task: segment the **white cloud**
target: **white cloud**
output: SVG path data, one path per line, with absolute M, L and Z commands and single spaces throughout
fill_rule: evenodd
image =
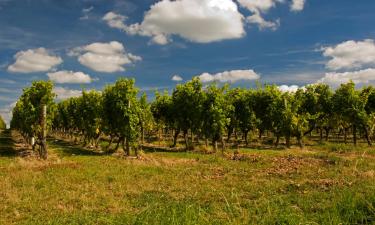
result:
M 306 0 L 292 0 L 292 3 L 290 7 L 291 9 L 291 11 L 302 11 L 304 9 L 305 1 Z
M 184 79 L 182 77 L 178 75 L 174 75 L 172 78 L 172 81 L 181 81 Z
M 157 34 L 159 35 L 155 35 L 151 40 L 151 43 L 153 43 L 161 45 L 165 45 L 169 43 L 170 42 L 172 41 L 165 35 L 163 34 Z
M 198 76 L 203 83 L 211 82 L 215 81 L 222 82 L 228 82 L 233 83 L 242 80 L 255 80 L 260 78 L 260 77 L 257 73 L 252 70 L 234 70 L 230 71 L 225 71 L 220 73 L 214 74 L 204 73 Z
M 350 69 L 357 69 L 362 68 L 365 66 L 370 66 L 375 65 L 375 41 L 371 39 L 366 40 L 357 42 L 352 40 L 351 41 L 347 41 L 332 47 L 328 47 L 324 49 L 323 56 L 332 58 L 326 65 L 327 68 L 331 70 Z
M 78 97 L 82 95 L 82 91 L 78 90 L 68 89 L 61 87 L 55 87 L 53 92 L 57 94 L 57 100 L 62 100 L 67 99 L 73 97 Z
M 238 3 L 243 7 L 249 10 L 252 14 L 252 15 L 247 17 L 246 19 L 247 23 L 259 25 L 258 26 L 260 30 L 267 29 L 276 30 L 280 25 L 280 19 L 276 19 L 275 21 L 268 21 L 264 19 L 263 14 L 266 14 L 270 9 L 275 8 L 278 4 L 282 4 L 288 2 L 284 0 L 238 0 Z M 302 11 L 304 7 L 305 1 L 306 0 L 292 0 L 290 7 L 291 12 L 292 11 Z
M 9 66 L 8 69 L 9 72 L 27 73 L 38 72 L 45 72 L 50 70 L 54 67 L 62 63 L 64 61 L 60 57 L 52 55 L 44 48 L 39 48 L 35 49 L 30 49 L 25 51 L 21 51 L 17 53 L 14 57 L 15 63 Z
M 280 19 L 277 19 L 277 20 L 273 22 L 274 21 L 267 21 L 258 13 L 253 14 L 253 15 L 246 18 L 247 21 L 252 24 L 257 24 L 260 30 L 266 29 L 277 30 L 280 25 Z
M 351 72 L 335 73 L 337 72 L 327 73 L 326 73 L 324 77 L 319 80 L 318 83 L 324 83 L 328 84 L 332 86 L 339 86 L 340 84 L 349 82 L 351 79 L 354 83 L 359 84 L 367 84 L 375 81 L 375 69 L 371 68 L 372 69 L 368 69 Z
M 284 1 L 282 0 L 238 0 L 238 1 L 241 6 L 246 8 L 252 12 L 266 12 L 272 8 L 276 6 L 276 3 L 281 3 Z
M 84 13 L 88 13 L 91 12 L 94 8 L 95 7 L 91 6 L 89 8 L 85 8 L 81 11 Z
M 133 53 L 128 53 L 128 55 L 127 55 L 131 61 L 135 62 L 140 61 L 142 61 L 142 57 L 135 55 L 131 54 Z
M 124 24 L 124 21 L 128 18 L 122 15 L 118 14 L 117 14 L 113 12 L 108 12 L 102 19 L 107 22 L 108 26 L 112 27 L 110 28 L 115 28 L 123 30 L 127 32 L 130 32 L 130 30 L 128 30 L 128 26 Z
M 248 17 L 247 16 L 246 21 L 251 24 L 257 24 L 260 30 L 267 29 L 275 30 L 279 27 L 280 23 L 280 20 L 278 19 L 275 21 L 268 21 L 263 18 L 262 13 L 266 13 L 267 12 L 272 8 L 276 6 L 276 3 L 280 3 L 284 1 L 282 0 L 238 0 L 239 4 L 254 14 Z
M 49 73 L 47 75 L 51 81 L 52 81 L 59 84 L 64 83 L 80 84 L 87 83 L 91 83 L 93 80 L 89 75 L 82 72 L 77 72 L 69 71 L 63 70 L 65 71 L 61 71 Z
M 282 85 L 277 88 L 282 92 L 287 92 L 294 93 L 298 91 L 299 88 L 300 90 L 300 88 L 299 86 L 295 85 L 289 85 L 291 86 L 286 85 Z M 301 87 L 302 88 L 303 88 L 305 87 Z
M 140 24 L 136 23 L 129 26 L 124 24 L 126 17 L 112 12 L 107 13 L 103 18 L 110 27 L 119 29 L 133 35 L 136 34 L 152 37 L 152 42 L 163 45 L 170 42 L 173 35 L 177 35 L 192 42 L 203 43 L 207 43 L 229 39 L 234 39 L 243 37 L 245 33 L 243 21 L 244 17 L 238 10 L 237 4 L 230 0 L 181 0 L 177 1 L 163 0 L 152 5 L 149 11 L 145 13 L 144 19 Z
M 126 52 L 124 46 L 120 43 L 116 41 L 113 41 L 108 43 L 94 43 L 81 47 L 76 48 L 69 52 L 68 55 L 73 56 L 78 56 L 78 61 L 83 65 L 96 71 L 101 72 L 113 73 L 114 72 L 125 71 L 124 65 L 131 64 L 137 61 L 141 61 L 143 59 L 140 57 Z

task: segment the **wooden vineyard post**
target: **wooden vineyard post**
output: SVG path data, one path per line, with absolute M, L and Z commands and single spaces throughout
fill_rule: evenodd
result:
M 40 136 L 40 151 L 39 153 L 41 158 L 46 159 L 47 159 L 48 155 L 47 148 L 46 140 L 47 134 L 47 107 L 44 103 L 42 106 L 40 122 L 41 128 L 42 128 Z

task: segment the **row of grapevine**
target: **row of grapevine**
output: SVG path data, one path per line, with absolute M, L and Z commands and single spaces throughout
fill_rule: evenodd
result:
M 53 92 L 53 82 L 37 81 L 32 83 L 32 86 L 23 90 L 23 94 L 21 96 L 18 100 L 13 110 L 13 116 L 11 122 L 11 128 L 19 130 L 24 139 L 35 148 L 36 145 L 39 145 L 39 154 L 41 158 L 47 158 L 46 139 L 45 141 L 46 132 L 51 125 L 53 116 L 52 113 L 47 113 L 47 115 L 44 115 L 46 109 L 49 109 L 49 112 L 53 111 L 55 94 Z M 36 141 L 33 139 L 36 138 Z
M 52 125 L 54 131 L 73 137 L 77 136 L 81 136 L 85 145 L 89 143 L 97 146 L 101 136 L 110 137 L 110 143 L 107 151 L 112 152 L 116 150 L 121 143 L 128 156 L 130 153 L 130 148 L 135 146 L 142 135 L 142 131 L 146 128 L 147 121 L 152 117 L 145 95 L 138 99 L 138 91 L 134 86 L 134 80 L 120 79 L 113 85 L 108 85 L 102 93 L 94 90 L 88 92 L 83 91 L 81 96 L 68 99 L 57 104 L 54 119 Z M 113 149 L 110 148 L 113 140 L 117 139 L 117 146 Z
M 357 90 L 353 81 L 342 85 L 334 92 L 328 85 L 322 84 L 310 85 L 293 93 L 280 91 L 277 86 L 268 85 L 254 89 L 248 89 L 238 88 L 230 89 L 228 85 L 220 86 L 213 84 L 204 87 L 198 78 L 176 86 L 172 93 L 156 93 L 155 100 L 149 103 L 145 94 L 139 97 L 139 91 L 134 85 L 134 80 L 121 78 L 115 84 L 106 86 L 102 92 L 94 91 L 83 91 L 81 96 L 68 99 L 54 104 L 53 83 L 42 81 L 34 82 L 30 88 L 26 88 L 13 111 L 12 128 L 19 130 L 27 141 L 31 137 L 41 137 L 41 129 L 40 116 L 41 105 L 48 105 L 47 128 L 53 132 L 68 136 L 82 139 L 83 143 L 98 146 L 102 138 L 108 139 L 109 143 L 107 151 L 114 152 L 121 144 L 128 155 L 131 148 L 137 151 L 137 146 L 144 143 L 145 134 L 152 134 L 159 133 L 159 141 L 162 133 L 170 135 L 174 146 L 178 145 L 179 136 L 183 138 L 186 149 L 204 140 L 207 146 L 209 140 L 216 151 L 219 142 L 223 148 L 235 137 L 235 144 L 239 140 L 238 135 L 242 136 L 242 140 L 248 145 L 249 133 L 257 133 L 260 139 L 267 133 L 271 133 L 276 147 L 282 138 L 285 139 L 285 146 L 290 147 L 292 138 L 296 138 L 298 145 L 303 148 L 305 136 L 317 129 L 320 133 L 320 138 L 323 139 L 323 130 L 327 140 L 331 132 L 343 136 L 346 143 L 349 135 L 353 138 L 353 143 L 357 145 L 358 133 L 370 145 L 374 130 L 375 96 L 375 90 L 372 86 Z M 115 148 L 111 145 L 115 142 Z

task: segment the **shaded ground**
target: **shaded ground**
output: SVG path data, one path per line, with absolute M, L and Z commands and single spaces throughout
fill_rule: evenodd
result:
M 16 152 L 14 146 L 15 148 L 14 142 L 11 138 L 10 130 L 3 130 L 5 131 L 0 130 L 0 157 L 12 157 L 16 156 Z
M 238 155 L 229 150 L 225 155 L 217 154 L 208 155 L 188 152 L 148 151 L 141 154 L 141 159 L 127 158 L 117 154 L 112 156 L 93 153 L 86 149 L 61 141 L 49 141 L 50 157 L 46 162 L 31 158 L 16 157 L 7 133 L 1 135 L 0 149 L 8 153 L 0 154 L 0 224 L 186 224 L 375 224 L 375 156 L 373 148 L 354 148 L 341 150 L 340 146 L 322 145 L 305 149 L 271 150 L 240 149 Z

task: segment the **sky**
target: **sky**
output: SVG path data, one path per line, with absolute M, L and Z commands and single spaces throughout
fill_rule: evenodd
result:
M 252 87 L 258 82 L 278 85 L 282 91 L 294 91 L 299 87 L 315 83 L 326 83 L 336 88 L 340 83 L 352 80 L 360 86 L 375 83 L 375 0 L 188 0 L 24 0 L 0 0 L 0 114 L 8 123 L 11 117 L 11 110 L 24 87 L 29 86 L 33 80 L 53 80 L 58 101 L 73 96 L 78 96 L 83 88 L 87 90 L 94 89 L 101 90 L 105 85 L 113 83 L 120 77 L 135 78 L 137 87 L 152 97 L 155 90 L 171 90 L 175 85 L 199 76 L 203 83 L 229 83 L 233 86 Z

